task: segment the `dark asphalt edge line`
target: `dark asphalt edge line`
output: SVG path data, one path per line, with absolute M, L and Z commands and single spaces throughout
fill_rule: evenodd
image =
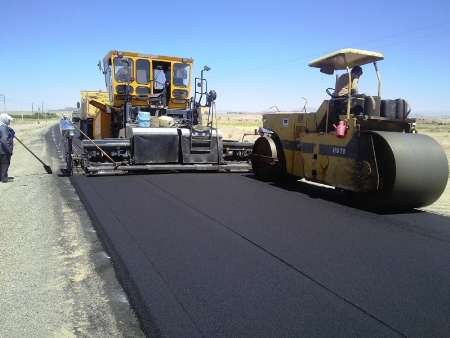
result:
M 134 286 L 134 282 L 130 279 L 124 277 L 128 275 L 128 271 L 119 256 L 107 240 L 109 238 L 107 235 L 99 225 L 98 220 L 90 205 L 86 201 L 86 197 L 82 191 L 71 177 L 68 177 L 70 183 L 74 189 L 76 194 L 80 199 L 82 205 L 86 210 L 92 225 L 97 233 L 95 235 L 102 246 L 104 251 L 112 258 L 116 259 L 119 263 L 119 265 L 114 264 L 114 260 L 110 261 L 116 278 L 120 286 L 126 294 L 130 302 L 130 307 L 135 314 L 139 324 L 139 327 L 146 336 L 149 336 L 148 332 L 151 332 L 152 337 L 159 337 L 162 335 L 152 319 L 146 321 L 149 323 L 146 323 L 140 318 L 138 309 L 141 308 L 146 312 L 150 313 L 149 318 L 152 318 L 150 311 L 146 309 L 144 304 L 140 307 L 134 303 L 134 299 L 131 295 L 138 293 L 138 289 Z M 51 163 L 59 161 L 58 149 L 52 135 L 53 131 L 56 130 L 56 135 L 60 136 L 58 123 L 49 129 L 45 135 L 46 142 L 53 148 L 49 155 L 54 161 Z M 114 306 L 112 306 L 112 310 L 115 316 L 116 320 L 120 321 L 120 318 Z M 58 169 L 53 172 L 60 172 L 60 166 Z M 62 138 L 57 138 L 60 143 Z M 124 334 L 126 335 L 126 332 L 119 330 Z M 95 269 L 99 268 L 94 264 Z M 144 329 L 148 327 L 148 331 Z M 123 271 L 119 268 L 122 267 Z
M 120 255 L 115 249 L 111 239 L 101 225 L 100 221 L 96 215 L 95 211 L 88 201 L 83 191 L 79 188 L 77 183 L 71 179 L 71 182 L 80 198 L 87 211 L 93 225 L 98 234 L 98 238 L 105 250 L 110 256 L 112 259 L 114 271 L 122 287 L 126 292 L 132 307 L 136 314 L 143 332 L 149 337 L 164 337 L 154 318 L 150 309 L 145 302 L 139 300 L 143 299 L 143 298 L 136 284 L 130 276 L 131 276 L 123 260 Z
M 342 296 L 321 282 L 317 280 L 312 276 L 280 257 L 244 235 L 236 231 L 219 220 L 207 214 L 194 206 L 192 206 L 186 202 L 157 184 L 149 181 L 144 178 L 144 182 L 153 186 L 185 206 L 195 211 L 199 214 L 209 219 L 213 222 L 226 229 L 264 252 L 284 265 L 292 269 L 318 286 L 342 301 L 351 306 L 372 319 L 391 330 L 402 337 L 407 337 L 407 335 L 398 330 L 382 319 L 371 313 L 367 310 L 343 296 Z
M 154 262 L 144 254 L 143 256 L 152 267 L 163 283 L 165 285 L 176 302 L 179 305 L 190 321 L 197 330 L 199 334 L 203 337 L 207 337 L 203 331 L 198 326 L 194 319 L 187 310 L 183 303 L 178 297 L 172 290 L 169 285 L 168 281 L 161 272 L 157 268 Z M 145 253 L 142 247 L 138 243 L 136 237 L 132 233 L 128 231 L 127 227 L 121 222 L 117 216 L 113 215 L 113 216 L 117 221 L 126 231 L 135 242 L 138 249 L 143 253 Z M 112 211 L 111 209 L 108 210 Z
M 158 270 L 154 262 L 146 255 L 143 249 L 138 243 L 136 238 L 120 220 L 115 214 L 111 208 L 107 207 L 110 213 L 134 241 L 137 248 L 141 251 L 142 255 L 152 267 L 169 292 L 172 296 L 175 301 L 180 307 L 194 327 L 202 337 L 207 337 L 203 331 L 198 326 L 194 319 L 190 314 L 182 302 L 169 286 L 169 283 L 162 273 Z M 127 270 L 125 265 L 121 259 L 118 259 L 119 261 L 126 271 L 127 275 L 130 275 Z M 134 288 L 137 292 L 140 298 L 142 297 L 138 291 L 138 289 L 134 284 Z M 158 327 L 159 336 L 163 336 Z M 148 309 L 147 311 L 152 318 L 150 309 Z M 95 191 L 94 192 L 100 199 L 100 195 Z M 108 237 L 106 238 L 110 238 L 106 235 L 106 231 L 101 233 Z M 113 247 L 112 241 L 109 239 L 111 247 Z M 148 308 L 147 306 L 144 307 Z
M 130 303 L 130 307 L 138 320 L 140 328 L 146 336 L 157 337 L 161 337 L 162 335 L 150 311 L 147 307 L 144 302 L 135 301 L 142 297 L 132 278 L 126 278 L 129 274 L 128 269 L 114 248 L 109 237 L 100 225 L 99 219 L 97 218 L 93 209 L 87 201 L 86 196 L 71 177 L 68 177 L 70 183 L 73 187 L 89 217 L 92 225 L 95 229 L 97 233 L 95 234 L 103 249 L 112 259 L 111 264 L 118 282 L 120 286 L 126 294 Z M 59 160 L 57 145 L 52 135 L 55 129 L 56 135 L 61 136 L 59 130 L 59 125 L 57 124 L 50 128 L 45 135 L 46 142 L 53 148 L 51 152 L 49 149 L 49 156 L 55 161 Z M 112 309 L 117 320 L 121 320 L 113 305 Z M 141 318 L 139 308 L 147 314 L 146 318 Z M 53 172 L 60 172 L 60 167 Z M 61 143 L 61 137 L 57 140 Z M 120 331 L 125 334 L 127 332 Z M 96 263 L 94 266 L 97 269 Z

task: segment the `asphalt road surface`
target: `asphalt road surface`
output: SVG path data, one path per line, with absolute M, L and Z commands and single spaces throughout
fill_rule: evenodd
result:
M 383 215 L 352 208 L 341 203 L 340 196 L 333 190 L 313 187 L 300 183 L 293 187 L 281 187 L 255 180 L 251 174 L 155 174 L 113 177 L 73 177 L 73 181 L 115 263 L 118 274 L 129 295 L 147 334 L 151 336 L 230 336 L 381 337 L 395 336 L 450 337 L 450 218 L 423 212 Z

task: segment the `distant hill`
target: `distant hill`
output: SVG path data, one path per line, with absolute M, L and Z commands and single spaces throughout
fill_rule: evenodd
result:
M 52 115 L 55 114 L 63 114 L 72 113 L 77 108 L 68 107 L 64 107 L 66 108 L 56 109 L 50 109 L 43 113 L 47 113 Z M 39 112 L 35 110 L 33 113 L 31 110 L 20 110 L 16 111 L 7 111 L 8 114 L 12 116 L 20 116 L 24 115 L 25 116 L 35 115 Z
M 67 107 L 59 109 L 54 109 L 48 110 L 49 113 L 53 113 L 66 112 L 71 112 L 75 110 L 77 110 L 77 108 L 71 107 Z
M 428 111 L 414 111 L 411 113 L 412 117 L 422 118 L 439 117 L 450 117 L 450 111 L 431 111 L 426 110 Z

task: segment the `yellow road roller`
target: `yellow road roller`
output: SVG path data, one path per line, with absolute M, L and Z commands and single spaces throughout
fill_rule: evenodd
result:
M 344 71 L 340 78 L 336 77 L 336 88 L 328 88 L 327 93 L 330 97 L 322 103 L 315 113 L 272 113 L 263 115 L 263 126 L 260 130 L 260 136 L 254 144 L 251 159 L 254 174 L 261 180 L 277 181 L 292 177 L 331 186 L 344 191 L 356 202 L 367 208 L 404 210 L 426 206 L 437 200 L 445 189 L 448 179 L 449 170 L 447 158 L 441 146 L 431 137 L 417 133 L 415 126 L 415 119 L 409 117 L 410 109 L 408 102 L 403 99 L 381 99 L 381 80 L 378 62 L 385 58 L 381 53 L 349 48 L 336 51 L 312 61 L 308 66 L 318 68 L 321 72 L 332 75 L 337 71 Z M 378 86 L 376 96 L 358 94 L 354 84 L 360 74 L 354 72 L 369 64 L 374 65 Z

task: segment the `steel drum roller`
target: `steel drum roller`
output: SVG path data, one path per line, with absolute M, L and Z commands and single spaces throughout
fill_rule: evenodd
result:
M 372 131 L 371 133 L 374 137 L 375 149 L 381 180 L 381 194 L 377 194 L 375 203 L 380 203 L 389 208 L 402 209 L 408 209 L 422 207 L 431 204 L 437 200 L 445 189 L 448 180 L 449 170 L 447 158 L 442 148 L 435 140 L 428 136 L 420 134 L 408 134 L 396 132 Z

